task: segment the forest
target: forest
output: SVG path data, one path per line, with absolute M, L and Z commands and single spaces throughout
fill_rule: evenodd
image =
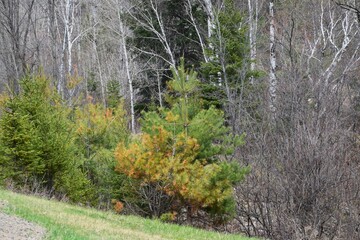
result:
M 105 210 L 111 209 L 120 214 L 131 214 L 178 224 L 269 239 L 360 239 L 360 1 L 351 0 L 60 0 L 1 0 L 0 5 L 0 186 L 19 192 L 38 195 Z

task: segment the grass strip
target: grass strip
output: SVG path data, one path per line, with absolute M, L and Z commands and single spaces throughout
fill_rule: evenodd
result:
M 93 209 L 76 206 L 56 201 L 42 199 L 37 197 L 18 194 L 8 191 L 0 190 L 0 201 L 3 202 L 1 211 L 12 215 L 16 215 L 45 227 L 48 230 L 47 239 L 60 239 L 73 240 L 98 239 L 151 240 L 173 239 L 180 240 L 186 240 L 190 239 L 195 240 L 205 239 L 238 240 L 249 240 L 251 239 L 238 235 L 222 234 L 189 227 L 163 223 L 157 220 L 144 219 L 139 217 L 118 215 L 111 212 L 104 212 Z

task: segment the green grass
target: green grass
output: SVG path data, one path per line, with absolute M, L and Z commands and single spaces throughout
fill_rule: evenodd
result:
M 151 240 L 161 239 L 196 240 L 198 239 L 247 240 L 251 239 L 238 235 L 229 235 L 206 231 L 189 227 L 180 226 L 172 224 L 165 224 L 159 221 L 140 218 L 133 216 L 127 216 L 117 215 L 111 212 L 103 212 L 92 209 L 75 206 L 55 201 L 46 200 L 31 196 L 27 196 L 0 189 L 0 201 L 6 204 L 0 211 L 4 212 L 11 215 L 16 215 L 45 227 L 48 231 L 47 238 L 52 239 L 80 240 L 85 239 L 123 239 L 140 240 L 144 239 Z

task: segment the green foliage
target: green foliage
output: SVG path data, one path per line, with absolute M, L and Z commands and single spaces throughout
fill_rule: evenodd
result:
M 198 39 L 196 31 L 189 19 L 187 6 L 188 4 L 187 0 L 169 1 L 153 1 L 155 2 L 136 0 L 132 0 L 134 6 L 131 10 L 131 16 L 124 17 L 127 19 L 128 25 L 133 32 L 129 42 L 137 48 L 149 52 L 155 52 L 161 56 L 168 58 L 168 54 L 165 49 L 163 39 L 160 38 L 155 31 L 161 33 L 163 28 L 166 34 L 167 40 L 173 51 L 173 53 L 177 61 L 182 57 L 184 57 L 188 60 L 190 64 L 198 64 L 202 57 L 200 45 L 197 43 Z M 198 27 L 206 29 L 207 24 L 206 19 L 206 15 L 199 2 L 191 2 L 190 10 L 197 21 Z M 141 57 L 147 60 L 154 58 L 151 55 L 147 56 L 141 55 Z M 160 15 L 162 27 L 159 23 L 156 14 Z M 158 12 L 155 12 L 152 4 L 154 5 Z M 147 24 L 152 26 L 147 28 Z
M 120 83 L 116 80 L 112 80 L 108 82 L 107 87 L 107 106 L 110 108 L 116 108 L 120 103 L 120 98 L 119 94 L 120 88 Z
M 166 213 L 165 213 L 160 216 L 160 220 L 163 222 L 173 222 L 176 218 L 176 213 L 174 212 L 168 212 Z
M 176 72 L 173 68 L 174 79 L 169 82 L 169 88 L 174 92 L 170 100 L 171 108 L 145 113 L 141 122 L 143 134 L 134 139 L 130 144 L 120 143 L 116 150 L 116 158 L 118 162 L 117 171 L 121 172 L 134 179 L 141 180 L 143 184 L 158 183 L 158 189 L 181 202 L 181 207 L 190 207 L 196 211 L 202 209 L 221 217 L 228 216 L 234 213 L 233 186 L 240 181 L 248 171 L 247 167 L 241 169 L 237 163 L 228 163 L 221 160 L 224 155 L 230 153 L 235 144 L 243 144 L 243 136 L 231 136 L 229 129 L 225 127 L 223 113 L 213 107 L 203 109 L 197 95 L 199 82 L 196 77 L 196 73 L 192 71 L 186 71 L 183 62 Z M 230 139 L 234 140 L 229 145 Z
M 164 61 L 164 59 L 170 60 L 169 54 L 165 48 L 164 41 L 160 35 L 163 29 L 166 35 L 166 40 L 172 52 L 174 58 L 175 64 L 179 64 L 181 56 L 187 59 L 188 66 L 195 66 L 197 69 L 203 59 L 203 53 L 196 30 L 189 18 L 189 10 L 194 17 L 200 33 L 206 33 L 207 23 L 207 16 L 200 2 L 196 1 L 179 0 L 175 1 L 152 1 L 132 0 L 134 7 L 131 8 L 131 16 L 126 16 L 128 27 L 132 30 L 132 34 L 127 42 L 133 46 L 134 54 L 138 54 L 138 60 L 143 62 L 145 66 L 150 66 L 144 68 L 144 72 L 149 83 L 156 83 L 160 75 L 160 84 L 162 89 L 165 88 L 170 75 L 169 66 L 169 61 Z M 149 99 L 158 99 L 158 89 L 156 89 L 154 84 L 148 85 L 143 82 L 135 87 L 140 91 L 136 94 L 141 96 L 137 102 L 135 108 L 141 110 L 148 110 Z M 162 26 L 160 26 L 156 14 L 151 4 L 154 4 L 154 7 L 158 12 Z M 144 54 L 146 52 L 155 54 Z M 159 69 L 154 72 L 154 68 Z
M 21 93 L 4 101 L 2 108 L 2 118 L 0 122 L 0 127 L 2 135 L 0 137 L 0 158 L 1 168 L 5 170 L 1 174 L 2 179 L 6 179 L 14 181 L 19 186 L 24 185 L 29 182 L 38 184 L 43 188 L 49 191 L 55 190 L 56 194 L 68 196 L 72 201 L 86 201 L 90 189 L 90 185 L 81 169 L 83 162 L 74 142 L 74 134 L 72 124 L 67 117 L 68 115 L 68 109 L 63 106 L 60 99 L 49 86 L 48 80 L 42 75 L 28 76 L 21 80 Z
M 244 109 L 238 112 L 246 111 L 252 118 L 261 121 L 258 112 L 262 103 L 259 96 L 261 92 L 265 91 L 264 84 L 257 81 L 251 81 L 265 74 L 257 70 L 250 70 L 250 51 L 248 37 L 248 30 L 241 13 L 233 0 L 225 0 L 224 3 L 215 15 L 215 23 L 211 38 L 208 41 L 208 47 L 206 51 L 208 57 L 208 61 L 201 64 L 201 74 L 204 79 L 201 92 L 205 107 L 213 105 L 225 111 L 229 123 L 234 129 L 237 128 L 235 109 Z
M 115 173 L 114 169 L 115 167 L 114 151 L 118 142 L 122 141 L 127 142 L 128 134 L 126 113 L 123 106 L 123 102 L 120 102 L 112 108 L 105 108 L 100 104 L 94 104 L 89 102 L 82 107 L 77 108 L 75 112 L 76 132 L 76 142 L 80 149 L 82 149 L 82 153 L 85 158 L 84 167 L 90 180 L 96 189 L 97 201 L 97 206 L 102 207 L 108 206 L 111 199 L 119 198 L 117 192 L 120 184 L 124 181 L 123 177 Z
M 193 71 L 186 71 L 183 62 L 176 73 L 173 68 L 174 79 L 168 83 L 170 90 L 175 92 L 174 96 L 167 98 L 171 106 L 171 109 L 160 109 L 159 111 L 145 112 L 141 121 L 142 131 L 153 135 L 154 126 L 161 126 L 168 131 L 176 135 L 184 131 L 186 135 L 197 140 L 200 146 L 199 159 L 214 160 L 215 156 L 231 154 L 231 149 L 243 144 L 245 135 L 237 136 L 231 134 L 229 129 L 225 126 L 224 115 L 222 111 L 210 106 L 207 110 L 202 107 L 202 101 L 199 97 L 200 83 L 197 78 L 197 73 Z
M 114 108 L 106 108 L 100 104 L 95 104 L 89 101 L 82 107 L 80 107 L 75 110 L 76 132 L 81 145 L 83 145 L 82 149 L 86 150 L 85 154 L 88 159 L 91 155 L 97 152 L 99 148 L 114 149 L 120 140 L 125 140 L 128 134 L 127 127 L 127 119 L 125 116 L 126 113 L 124 109 L 123 102 L 119 102 Z
M 243 24 L 243 18 L 240 12 L 235 7 L 233 0 L 226 0 L 223 9 L 217 14 L 217 22 L 215 25 L 214 33 L 209 40 L 210 48 L 207 50 L 210 61 L 207 63 L 203 63 L 203 72 L 212 77 L 212 78 L 217 84 L 218 77 L 224 78 L 225 73 L 233 82 L 236 79 L 238 72 L 242 67 L 245 62 L 249 49 L 247 45 L 247 29 Z M 225 65 L 225 72 L 222 66 Z M 219 77 L 218 72 L 222 74 Z
M 45 166 L 41 159 L 41 139 L 38 133 L 35 129 L 28 116 L 15 112 L 9 112 L 3 115 L 1 122 L 1 143 L 2 141 L 1 149 L 3 153 L 0 157 L 0 164 L 3 169 L 0 173 L 2 179 L 15 177 L 19 181 L 25 182 L 26 178 L 31 178 L 42 173 L 44 170 Z M 16 104 L 10 103 L 6 106 L 12 109 L 16 108 Z M 12 156 L 13 161 L 10 161 L 8 156 Z M 35 179 L 29 179 L 30 181 Z
M 224 105 L 229 100 L 227 94 L 232 94 L 235 96 L 244 95 L 244 93 L 240 94 L 240 91 L 249 89 L 249 82 L 250 76 L 258 77 L 260 71 L 250 72 L 247 66 L 250 64 L 249 55 L 249 50 L 247 36 L 248 29 L 244 23 L 242 15 L 235 5 L 233 0 L 227 0 L 216 16 L 215 28 L 211 37 L 208 41 L 208 49 L 206 50 L 209 61 L 201 63 L 201 73 L 205 80 L 202 86 L 202 95 L 206 105 L 213 105 L 220 107 Z M 227 90 L 231 92 L 226 93 Z

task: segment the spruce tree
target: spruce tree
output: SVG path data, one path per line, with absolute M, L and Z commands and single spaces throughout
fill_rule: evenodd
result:
M 2 109 L 2 118 L 0 122 L 0 127 L 2 135 L 0 137 L 0 160 L 2 171 L 2 178 L 12 181 L 18 186 L 23 186 L 28 183 L 32 189 L 34 182 L 44 190 L 54 193 L 59 196 L 65 195 L 73 201 L 87 201 L 86 197 L 90 189 L 90 185 L 81 169 L 83 162 L 82 158 L 75 144 L 74 126 L 68 118 L 69 111 L 62 103 L 61 99 L 50 86 L 47 78 L 43 75 L 29 76 L 23 78 L 20 82 L 21 89 L 20 93 L 7 99 L 4 103 Z

